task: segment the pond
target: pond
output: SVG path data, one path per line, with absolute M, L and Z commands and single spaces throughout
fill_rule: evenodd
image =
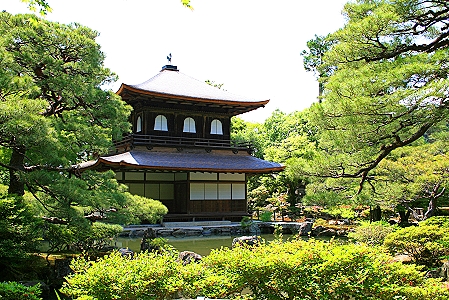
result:
M 192 251 L 199 254 L 203 256 L 209 255 L 212 249 L 219 249 L 222 247 L 226 247 L 231 248 L 233 239 L 237 236 L 202 236 L 198 237 L 190 237 L 178 238 L 172 237 L 166 238 L 167 242 L 179 251 Z M 131 238 L 119 237 L 114 240 L 114 246 L 121 248 L 127 248 L 135 252 L 140 252 L 140 246 L 141 238 Z M 272 241 L 276 237 L 272 234 L 261 234 L 261 238 L 267 241 Z M 292 236 L 284 234 L 284 240 L 285 240 Z

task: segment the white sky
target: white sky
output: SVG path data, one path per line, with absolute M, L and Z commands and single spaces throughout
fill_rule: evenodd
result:
M 76 22 L 94 29 L 101 34 L 97 41 L 106 55 L 105 66 L 120 76 L 118 81 L 111 89 L 117 91 L 121 83 L 132 84 L 142 83 L 157 74 L 167 62 L 166 57 L 170 52 L 173 56 L 172 62 L 183 73 L 202 81 L 209 80 L 224 84 L 223 88 L 233 93 L 263 100 L 270 99 L 268 106 L 239 116 L 250 122 L 263 122 L 277 108 L 284 112 L 289 113 L 309 107 L 316 99 L 318 92 L 318 86 L 313 73 L 306 72 L 303 67 L 301 51 L 306 48 L 306 42 L 313 38 L 315 34 L 322 35 L 332 32 L 343 26 L 344 22 L 341 11 L 347 0 L 280 0 L 276 1 L 260 0 L 191 0 L 193 11 L 182 6 L 179 0 L 47 0 L 53 10 L 46 19 L 63 23 Z M 28 7 L 19 0 L 0 0 L 0 9 L 13 13 L 29 13 Z

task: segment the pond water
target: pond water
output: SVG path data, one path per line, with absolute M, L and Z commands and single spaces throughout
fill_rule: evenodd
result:
M 209 255 L 212 249 L 219 249 L 222 247 L 226 247 L 231 248 L 233 239 L 237 236 L 202 236 L 198 237 L 193 237 L 175 238 L 173 237 L 165 238 L 169 244 L 179 251 L 192 251 L 199 254 L 203 256 Z M 140 252 L 140 246 L 141 238 L 131 238 L 119 237 L 114 240 L 114 246 L 121 248 L 127 248 L 135 252 Z M 271 241 L 275 238 L 273 234 L 261 234 L 261 238 L 267 241 Z M 292 236 L 284 234 L 284 240 L 285 240 Z

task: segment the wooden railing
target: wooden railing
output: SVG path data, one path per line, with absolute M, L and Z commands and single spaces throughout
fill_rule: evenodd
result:
M 167 136 L 147 135 L 139 134 L 129 134 L 120 141 L 115 142 L 115 148 L 124 148 L 138 146 L 145 146 L 149 147 L 160 146 L 182 148 L 193 148 L 216 149 L 226 149 L 252 152 L 253 148 L 251 142 L 240 142 L 231 140 L 211 139 Z

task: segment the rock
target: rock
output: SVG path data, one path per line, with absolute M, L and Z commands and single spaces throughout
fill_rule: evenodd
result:
M 233 248 L 238 245 L 243 245 L 256 246 L 260 244 L 260 238 L 257 236 L 241 236 L 243 237 L 238 237 L 233 239 L 232 245 L 232 249 Z
M 320 232 L 318 236 L 330 236 L 328 237 L 336 236 L 337 234 L 336 230 L 332 229 L 327 229 L 325 230 L 321 232 Z
M 395 225 L 399 224 L 399 221 L 394 219 L 389 219 L 388 222 L 390 225 Z
M 183 251 L 178 254 L 177 262 L 182 262 L 183 265 L 186 265 L 190 263 L 200 261 L 202 258 L 202 256 L 194 252 L 190 251 Z
M 62 259 L 55 259 L 55 263 L 54 267 L 55 273 L 55 277 L 59 280 L 63 280 L 65 276 L 66 276 L 73 273 L 72 269 L 70 267 L 70 263 L 71 265 L 72 258 L 66 258 Z
M 337 230 L 337 236 L 342 236 L 340 237 L 347 236 L 347 232 L 343 229 L 339 229 L 341 230 Z
M 172 235 L 172 234 L 174 230 L 168 229 L 164 229 L 162 230 L 158 230 L 157 233 L 159 236 L 166 237 Z
M 202 229 L 188 229 L 190 230 L 186 230 L 186 235 L 189 236 L 201 236 L 202 234 Z
M 212 235 L 212 231 L 209 229 L 203 229 L 202 234 L 204 236 L 208 236 Z
M 301 224 L 299 228 L 299 235 L 302 236 L 307 236 L 312 232 L 312 228 L 313 224 L 312 222 L 308 222 L 306 221 Z
M 118 251 L 122 256 L 132 258 L 134 254 L 134 252 L 133 251 L 128 249 L 129 248 L 120 248 Z
M 449 277 L 449 262 L 445 262 L 439 269 L 439 277 L 443 278 L 444 281 L 448 281 Z
M 146 229 L 142 237 L 140 249 L 141 252 L 152 250 L 154 250 L 154 247 L 151 246 L 149 241 L 147 240 L 151 240 L 155 238 L 156 238 L 157 234 L 156 233 L 152 228 L 147 228 L 149 229 Z
M 313 227 L 312 234 L 313 236 L 317 236 L 322 232 L 326 230 L 326 228 L 320 225 L 318 227 L 317 225 L 314 229 Z
M 173 231 L 172 235 L 175 237 L 183 237 L 187 235 L 185 234 L 187 234 L 185 230 L 181 229 L 177 229 Z
M 351 223 L 352 222 L 348 219 L 343 219 L 339 222 L 342 223 L 339 225 L 350 225 Z

